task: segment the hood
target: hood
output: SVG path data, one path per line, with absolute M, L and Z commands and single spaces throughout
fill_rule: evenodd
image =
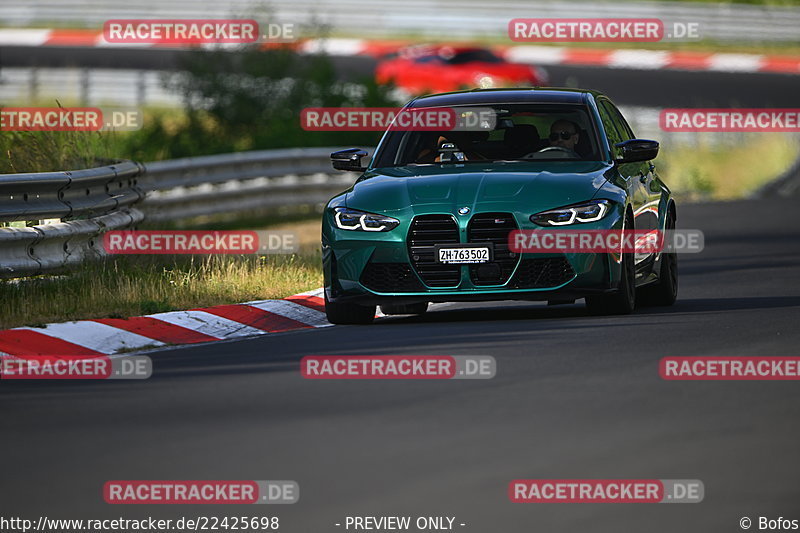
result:
M 414 166 L 378 169 L 370 171 L 349 191 L 345 200 L 347 207 L 384 214 L 455 213 L 462 207 L 469 207 L 472 213 L 497 211 L 533 213 L 591 199 L 606 181 L 605 174 L 611 167 L 605 162 L 573 162 L 560 162 L 533 163 L 523 162 L 478 164 Z

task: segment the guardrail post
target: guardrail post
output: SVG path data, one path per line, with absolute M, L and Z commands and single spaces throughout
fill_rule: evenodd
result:
M 39 83 L 38 78 L 39 72 L 38 68 L 34 67 L 30 69 L 29 80 L 29 91 L 30 97 L 32 101 L 37 101 L 39 94 Z
M 145 105 L 146 95 L 146 81 L 145 72 L 139 71 L 137 75 L 136 105 L 140 108 Z
M 80 99 L 81 105 L 86 106 L 88 105 L 90 96 L 90 70 L 87 68 L 83 68 L 81 71 L 80 84 Z

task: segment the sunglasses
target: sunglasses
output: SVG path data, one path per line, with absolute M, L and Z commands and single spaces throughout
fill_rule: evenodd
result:
M 559 136 L 563 140 L 567 140 L 571 137 L 576 134 L 576 132 L 560 131 L 550 132 L 549 138 L 552 142 L 559 139 Z

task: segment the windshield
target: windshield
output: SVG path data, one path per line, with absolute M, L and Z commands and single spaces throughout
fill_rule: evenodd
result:
M 391 167 L 413 165 L 432 165 L 456 162 L 527 161 L 547 160 L 598 161 L 603 159 L 598 150 L 595 129 L 585 106 L 555 104 L 489 104 L 480 107 L 491 109 L 496 118 L 493 129 L 472 131 L 403 131 L 391 130 L 385 135 L 377 154 L 374 167 Z
M 488 50 L 478 49 L 474 50 L 470 50 L 457 53 L 447 61 L 451 64 L 462 64 L 472 62 L 501 63 L 503 60 Z

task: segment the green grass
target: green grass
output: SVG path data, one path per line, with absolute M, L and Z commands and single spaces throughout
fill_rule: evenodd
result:
M 102 132 L 4 132 L 0 137 L 0 173 L 17 173 L 57 171 L 90 168 L 107 159 L 113 159 L 115 140 L 112 135 Z
M 167 134 L 184 126 L 187 120 L 186 112 L 181 109 L 149 107 L 143 108 L 144 126 L 143 130 L 126 132 L 104 131 L 94 132 L 72 131 L 57 132 L 39 131 L 4 132 L 0 137 L 0 174 L 9 173 L 44 172 L 82 169 L 105 164 L 110 160 L 129 159 L 140 161 L 151 161 L 163 159 L 168 155 L 163 139 L 152 139 L 149 131 L 155 123 L 161 124 Z M 27 106 L 53 107 L 53 101 L 40 101 L 33 103 L 23 103 Z M 63 107 L 80 106 L 78 102 L 64 101 Z
M 753 133 L 747 134 L 743 143 L 734 145 L 712 144 L 700 141 L 695 144 L 678 144 L 670 146 L 662 146 L 662 150 L 655 162 L 659 172 L 677 198 L 686 201 L 711 200 L 731 200 L 745 198 L 761 186 L 781 175 L 797 159 L 800 148 L 795 138 L 783 134 Z
M 316 216 L 311 219 L 282 223 L 268 228 L 277 231 L 294 231 L 298 238 L 299 253 L 294 255 L 247 256 L 172 256 L 150 255 L 112 256 L 101 262 L 85 264 L 67 276 L 44 276 L 27 279 L 0 281 L 0 330 L 15 327 L 94 318 L 119 318 L 256 300 L 280 298 L 322 287 L 320 242 L 321 218 Z
M 92 318 L 119 318 L 255 300 L 279 298 L 320 287 L 322 279 L 319 253 L 308 252 L 295 256 L 224 256 L 192 257 L 136 256 L 114 258 L 97 263 L 85 265 L 69 276 L 46 277 L 0 282 L 0 329 Z

